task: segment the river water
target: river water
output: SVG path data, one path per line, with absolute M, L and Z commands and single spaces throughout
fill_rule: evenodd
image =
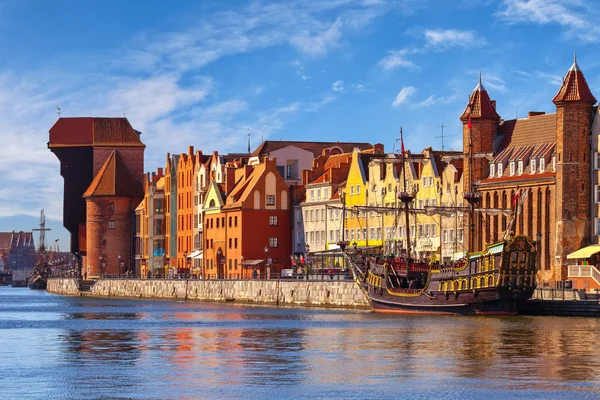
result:
M 600 398 L 600 359 L 596 350 L 600 339 L 600 320 L 592 318 L 539 317 L 407 316 L 377 314 L 367 311 L 288 307 L 284 308 L 214 303 L 194 303 L 65 297 L 27 289 L 0 287 L 0 399 L 89 399 L 302 398 L 366 398 L 511 399 Z

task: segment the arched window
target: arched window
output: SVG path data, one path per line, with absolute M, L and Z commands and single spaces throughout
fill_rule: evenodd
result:
M 114 212 L 114 202 L 110 202 L 110 211 L 113 212 Z
M 209 203 L 209 208 L 211 208 L 215 207 L 215 200 L 213 199 L 211 199 Z

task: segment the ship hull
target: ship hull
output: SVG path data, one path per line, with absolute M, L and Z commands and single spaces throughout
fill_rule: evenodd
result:
M 471 291 L 459 291 L 455 293 L 431 292 L 423 292 L 410 296 L 401 296 L 390 291 L 358 282 L 363 289 L 373 311 L 385 313 L 408 314 L 453 314 L 476 315 L 517 315 L 520 302 L 532 297 L 534 288 L 509 291 L 504 288 L 493 288 Z

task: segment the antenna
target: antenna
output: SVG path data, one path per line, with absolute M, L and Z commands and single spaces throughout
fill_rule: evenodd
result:
M 57 108 L 58 111 L 57 112 L 59 119 L 61 114 L 61 109 L 58 105 Z
M 447 137 L 456 136 L 454 135 L 444 135 L 444 128 L 447 128 L 451 126 L 447 126 L 442 123 L 439 127 L 441 128 L 441 134 L 440 136 L 436 136 L 433 138 L 441 138 L 441 150 L 444 151 L 444 138 Z
M 251 153 L 251 149 L 250 136 L 250 128 L 248 128 L 248 135 L 247 133 L 248 139 L 248 143 L 247 152 L 250 153 Z

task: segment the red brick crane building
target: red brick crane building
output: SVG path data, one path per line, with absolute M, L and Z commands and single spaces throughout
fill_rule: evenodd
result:
M 95 276 L 102 268 L 101 253 L 106 259 L 106 269 L 113 263 L 122 269 L 130 269 L 133 265 L 133 234 L 134 210 L 143 196 L 141 184 L 144 171 L 144 152 L 145 146 L 140 139 L 141 133 L 133 129 L 126 118 L 78 118 L 60 118 L 49 131 L 48 147 L 56 155 L 60 162 L 60 172 L 64 179 L 63 225 L 71 234 L 71 252 L 79 256 L 83 271 L 88 273 L 88 277 Z M 108 246 L 108 242 L 114 242 L 114 235 L 122 235 L 121 240 L 126 242 L 122 248 Z M 105 240 L 107 244 L 105 252 L 96 247 Z M 108 235 L 108 226 L 111 221 L 116 225 Z M 95 229 L 89 242 L 87 235 L 90 229 Z M 91 253 L 87 258 L 88 244 L 92 246 Z M 118 269 L 110 269 L 105 271 L 116 273 Z M 124 265 L 120 267 L 119 254 Z M 114 212 L 109 204 L 114 202 Z M 87 211 L 93 212 L 93 218 Z M 131 223 L 124 223 L 127 218 Z M 114 197 L 114 201 L 107 200 Z

